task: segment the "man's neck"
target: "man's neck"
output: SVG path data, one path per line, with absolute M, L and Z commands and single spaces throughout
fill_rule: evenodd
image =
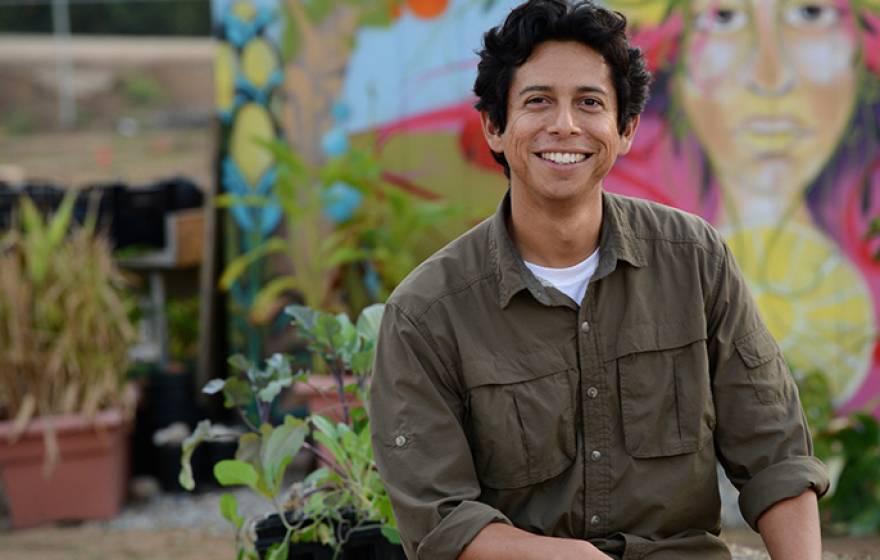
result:
M 585 199 L 558 201 L 538 199 L 524 195 L 513 189 L 511 193 L 511 213 L 508 229 L 514 243 L 523 259 L 536 265 L 554 268 L 563 268 L 572 266 L 581 262 L 592 254 L 598 246 L 602 220 L 602 192 L 600 187 L 588 194 Z

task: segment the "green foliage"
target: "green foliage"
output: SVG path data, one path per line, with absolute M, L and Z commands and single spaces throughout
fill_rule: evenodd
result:
M 127 101 L 137 106 L 149 106 L 161 102 L 165 96 L 161 85 L 150 74 L 136 73 L 131 73 L 123 76 L 120 81 L 122 92 Z
M 829 467 L 832 483 L 829 492 L 820 503 L 823 527 L 832 533 L 862 536 L 880 532 L 880 424 L 872 415 L 858 411 L 836 417 L 830 398 L 830 387 L 825 376 L 818 372 L 796 375 L 802 402 L 813 436 L 815 454 Z
M 170 299 L 166 305 L 166 312 L 171 359 L 187 361 L 194 361 L 198 353 L 199 323 L 199 299 L 197 295 L 191 297 Z
M 333 278 L 359 264 L 368 263 L 379 274 L 379 293 L 374 296 L 364 294 L 363 282 L 357 281 L 348 291 L 361 290 L 359 294 L 347 293 L 349 310 L 355 313 L 375 300 L 384 301 L 393 289 L 415 266 L 448 241 L 446 225 L 460 217 L 461 212 L 448 204 L 420 199 L 384 182 L 380 165 L 367 151 L 354 149 L 317 167 L 310 167 L 280 142 L 264 144 L 272 153 L 277 164 L 278 176 L 272 198 L 255 195 L 246 196 L 220 195 L 216 203 L 223 208 L 238 205 L 260 207 L 275 202 L 280 205 L 285 216 L 286 234 L 272 237 L 229 262 L 218 284 L 226 291 L 255 264 L 274 255 L 284 255 L 295 274 L 277 276 L 260 289 L 250 310 L 250 320 L 258 325 L 270 321 L 281 308 L 288 292 L 299 291 L 307 307 L 341 310 L 340 294 L 333 292 Z M 348 221 L 333 225 L 323 215 L 322 192 L 337 182 L 343 182 L 358 190 L 364 196 L 362 205 Z
M 229 364 L 237 374 L 227 380 L 213 379 L 202 390 L 209 394 L 223 394 L 226 407 L 237 409 L 252 430 L 239 438 L 235 459 L 218 462 L 214 469 L 215 478 L 224 486 L 246 486 L 270 502 L 286 528 L 286 538 L 270 550 L 268 558 L 287 558 L 289 542 L 319 542 L 333 547 L 339 553 L 351 529 L 377 525 L 389 541 L 399 543 L 399 537 L 389 498 L 379 477 L 373 458 L 367 412 L 362 405 L 352 405 L 351 394 L 360 402 L 366 402 L 366 385 L 383 310 L 382 304 L 365 308 L 354 324 L 346 314 L 334 314 L 294 305 L 285 310 L 313 354 L 325 364 L 333 376 L 343 412 L 343 421 L 339 422 L 316 414 L 303 421 L 287 415 L 282 425 L 273 427 L 268 421 L 270 407 L 281 391 L 297 380 L 307 381 L 312 372 L 293 373 L 288 357 L 276 353 L 260 368 L 240 355 L 231 356 Z M 196 446 L 217 436 L 208 420 L 201 422 L 182 448 L 180 483 L 184 487 L 193 490 L 192 472 L 189 463 Z M 228 494 L 221 497 L 220 512 L 235 527 L 240 558 L 251 558 L 255 553 L 248 537 L 245 520 L 239 515 L 235 498 Z M 325 465 L 308 475 L 304 481 L 286 490 L 283 477 L 293 457 L 303 449 L 311 451 Z M 261 423 L 257 426 L 245 411 L 255 406 Z M 345 378 L 357 374 L 358 383 L 345 386 Z M 284 514 L 289 508 L 296 512 L 292 517 Z M 306 441 L 310 433 L 315 444 Z

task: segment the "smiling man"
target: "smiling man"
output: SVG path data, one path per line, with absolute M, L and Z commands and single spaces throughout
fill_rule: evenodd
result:
M 720 236 L 701 219 L 660 205 L 606 194 L 601 185 L 618 157 L 629 151 L 645 103 L 649 78 L 640 52 L 627 44 L 624 17 L 586 2 L 534 0 L 514 9 L 503 24 L 486 33 L 475 88 L 487 143 L 509 178 L 510 189 L 495 214 L 423 263 L 393 293 L 386 307 L 377 350 L 370 406 L 376 460 L 391 497 L 407 556 L 426 560 L 646 558 L 653 559 L 730 559 L 730 553 L 718 537 L 720 510 L 715 461 L 741 491 L 740 506 L 746 520 L 761 533 L 774 559 L 811 560 L 821 556 L 816 496 L 828 490 L 824 466 L 815 458 L 796 389 L 778 349 L 760 318 L 734 260 Z

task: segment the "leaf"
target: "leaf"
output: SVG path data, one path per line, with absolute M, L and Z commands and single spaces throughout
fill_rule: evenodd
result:
M 228 291 L 236 280 L 242 276 L 247 270 L 252 265 L 270 254 L 286 252 L 290 247 L 285 239 L 278 237 L 273 237 L 245 253 L 235 258 L 226 266 L 218 284 L 223 291 Z
M 69 191 L 64 197 L 60 205 L 53 215 L 48 225 L 46 240 L 48 246 L 52 251 L 61 243 L 70 226 L 76 195 L 75 191 Z
M 358 375 L 366 375 L 371 371 L 373 362 L 374 349 L 359 352 L 354 354 L 351 359 L 351 368 L 354 373 Z
M 357 329 L 358 333 L 364 340 L 373 342 L 377 339 L 384 310 L 384 304 L 373 304 L 363 310 L 357 321 Z
M 248 406 L 254 401 L 254 394 L 250 385 L 245 381 L 236 377 L 226 379 L 223 391 L 225 397 L 224 406 L 228 408 L 243 408 Z
M 244 372 L 248 370 L 252 365 L 250 361 L 246 357 L 241 354 L 236 354 L 229 357 L 227 363 L 237 371 Z
M 259 399 L 267 403 L 271 403 L 280 393 L 283 389 L 289 387 L 293 382 L 293 377 L 283 379 L 273 380 L 265 387 L 258 392 Z
M 205 385 L 202 390 L 203 393 L 212 395 L 222 391 L 226 383 L 226 380 L 217 378 L 214 378 Z
M 260 458 L 261 439 L 259 434 L 248 432 L 239 436 L 238 445 L 235 455 L 235 459 L 241 461 L 251 463 L 256 469 L 261 469 Z
M 382 535 L 392 544 L 397 545 L 401 544 L 400 534 L 398 530 L 394 528 L 387 526 L 382 526 L 381 531 Z
M 252 321 L 257 324 L 264 324 L 272 320 L 277 311 L 276 307 L 283 293 L 299 289 L 301 282 L 299 277 L 292 275 L 285 275 L 274 278 L 265 284 L 259 291 L 255 297 L 251 307 L 250 317 Z
M 181 456 L 181 469 L 178 479 L 180 485 L 187 490 L 192 491 L 196 485 L 193 476 L 191 462 L 191 458 L 196 448 L 211 435 L 211 424 L 209 420 L 202 420 L 197 426 L 193 433 L 183 442 Z
M 309 333 L 313 331 L 317 317 L 317 313 L 309 307 L 300 305 L 290 305 L 285 308 L 285 313 L 292 317 L 293 323 L 297 326 L 301 333 Z
M 261 451 L 261 459 L 265 479 L 270 489 L 274 491 L 280 488 L 283 479 L 284 471 L 292 459 L 301 449 L 308 431 L 307 426 L 305 422 L 290 415 L 286 415 L 282 425 L 274 428 L 268 436 L 264 432 L 263 439 L 263 445 Z
M 268 551 L 266 558 L 268 560 L 287 560 L 289 553 L 289 532 L 285 537 L 282 542 L 272 545 Z
M 219 503 L 220 511 L 222 516 L 233 524 L 237 529 L 241 529 L 245 520 L 238 512 L 238 505 L 236 497 L 229 493 L 224 493 L 221 497 Z
M 237 460 L 223 460 L 215 464 L 214 469 L 214 473 L 215 477 L 220 484 L 224 486 L 244 485 L 256 490 L 258 482 L 259 476 L 257 472 L 251 464 Z

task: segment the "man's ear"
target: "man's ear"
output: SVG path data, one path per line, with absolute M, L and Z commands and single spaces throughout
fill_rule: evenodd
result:
M 481 110 L 480 115 L 483 135 L 490 149 L 494 152 L 499 153 L 503 153 L 501 133 L 496 125 L 491 120 L 487 112 Z
M 640 115 L 636 115 L 635 117 L 631 118 L 621 135 L 622 144 L 618 155 L 625 155 L 630 151 L 640 120 Z

